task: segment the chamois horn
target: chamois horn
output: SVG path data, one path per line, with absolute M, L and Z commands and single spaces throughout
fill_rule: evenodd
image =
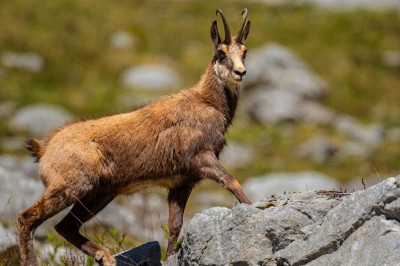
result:
M 216 11 L 216 15 L 220 14 L 221 17 L 223 22 L 225 34 L 225 38 L 224 42 L 228 44 L 230 44 L 231 41 L 231 37 L 230 30 L 225 17 L 220 9 L 217 9 Z
M 242 15 L 242 21 L 236 37 L 236 40 L 240 42 L 241 42 L 244 36 L 243 37 L 244 31 L 244 30 L 247 18 L 247 9 L 246 7 L 243 11 L 241 17 Z

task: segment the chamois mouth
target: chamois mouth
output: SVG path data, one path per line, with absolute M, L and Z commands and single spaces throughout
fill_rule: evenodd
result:
M 234 74 L 232 78 L 235 82 L 239 83 L 243 81 L 245 79 L 245 75 L 241 76 L 239 76 L 235 74 Z

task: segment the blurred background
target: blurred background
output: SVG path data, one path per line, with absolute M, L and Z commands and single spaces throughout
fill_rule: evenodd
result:
M 50 130 L 72 120 L 130 111 L 141 105 L 195 84 L 212 59 L 213 47 L 209 32 L 217 7 L 222 9 L 233 32 L 237 32 L 243 8 L 247 6 L 252 26 L 248 42 L 247 75 L 235 120 L 227 135 L 228 145 L 221 157 L 223 164 L 240 182 L 253 202 L 276 193 L 296 192 L 315 189 L 358 190 L 391 176 L 399 175 L 400 169 L 400 4 L 397 0 L 374 1 L 370 0 L 226 1 L 134 1 L 75 0 L 50 1 L 15 0 L 0 2 L 0 264 L 13 265 L 11 253 L 16 256 L 15 222 L 17 213 L 33 203 L 44 190 L 38 175 L 38 167 L 22 148 L 21 141 L 26 137 L 42 137 Z M 119 197 L 83 230 L 91 238 L 117 252 L 150 240 L 165 242 L 163 226 L 167 218 L 166 192 L 161 189 L 153 189 L 128 197 Z M 51 221 L 37 230 L 36 242 L 41 260 L 51 264 L 62 264 L 66 253 L 70 256 L 69 264 L 93 263 L 69 248 L 50 226 L 55 223 Z M 189 201 L 186 217 L 212 206 L 232 207 L 237 200 L 212 181 L 205 181 L 195 189 Z M 223 28 L 219 19 L 220 33 Z

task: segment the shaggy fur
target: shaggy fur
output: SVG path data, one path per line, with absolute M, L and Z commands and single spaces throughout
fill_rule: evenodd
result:
M 232 121 L 238 101 L 240 85 L 245 75 L 244 61 L 246 49 L 244 43 L 250 28 L 249 21 L 245 26 L 247 11 L 245 9 L 241 28 L 235 38 L 226 38 L 222 43 L 219 35 L 216 22 L 212 24 L 211 35 L 215 48 L 215 54 L 209 66 L 197 85 L 174 95 L 166 97 L 132 112 L 72 123 L 54 132 L 46 139 L 39 141 L 30 139 L 24 144 L 40 164 L 40 176 L 46 188 L 44 193 L 33 206 L 20 214 L 18 218 L 20 246 L 22 265 L 37 265 L 33 247 L 33 232 L 43 222 L 73 204 L 71 211 L 55 228 L 64 238 L 103 265 L 115 265 L 115 260 L 106 249 L 90 241 L 79 233 L 79 229 L 83 223 L 90 219 L 119 194 L 130 194 L 150 186 L 160 186 L 168 189 L 169 215 L 168 224 L 170 232 L 167 254 L 171 254 L 181 228 L 185 205 L 192 189 L 199 181 L 206 178 L 214 180 L 233 193 L 241 203 L 250 203 L 249 199 L 245 196 L 238 182 L 221 166 L 218 157 L 225 144 L 225 134 Z M 218 11 L 222 17 L 227 35 L 225 17 Z

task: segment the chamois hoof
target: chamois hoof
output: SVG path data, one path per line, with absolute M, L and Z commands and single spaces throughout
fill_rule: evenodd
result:
M 116 266 L 116 259 L 107 252 L 103 250 L 98 250 L 100 251 L 97 251 L 95 256 L 94 259 L 102 266 Z

